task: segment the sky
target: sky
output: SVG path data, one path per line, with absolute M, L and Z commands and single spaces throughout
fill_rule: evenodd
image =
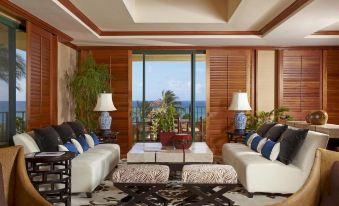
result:
M 26 78 L 22 78 L 21 80 L 17 81 L 17 85 L 22 89 L 19 91 L 17 89 L 16 97 L 18 102 L 19 101 L 26 101 Z M 8 83 L 3 81 L 4 80 L 0 80 L 0 101 L 8 101 Z M 25 61 L 26 61 L 26 52 L 18 49 L 16 51 L 18 55 L 22 56 Z
M 189 101 L 191 98 L 191 61 L 146 61 L 145 74 L 146 72 L 146 101 L 152 101 L 161 98 L 161 92 L 164 90 L 172 90 L 178 96 L 180 101 Z M 199 61 L 196 64 L 196 101 L 206 101 L 206 66 L 205 62 Z M 142 101 L 142 61 L 134 61 L 132 67 L 133 68 L 132 97 L 133 101 Z

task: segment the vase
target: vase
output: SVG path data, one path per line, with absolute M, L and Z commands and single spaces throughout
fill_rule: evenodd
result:
M 306 115 L 305 119 L 306 123 L 311 123 L 310 118 L 311 117 L 311 113 L 310 113 Z
M 320 110 L 318 111 L 312 112 L 310 115 L 309 120 L 312 125 L 325 125 L 327 123 L 328 119 L 328 115 L 326 111 Z
M 159 139 L 163 147 L 164 146 L 172 146 L 173 144 L 173 137 L 177 134 L 174 132 L 160 132 L 159 135 Z
M 175 143 L 174 144 L 176 149 L 189 149 L 191 147 L 192 143 L 192 136 L 189 134 L 176 134 L 175 137 L 175 141 L 174 139 Z

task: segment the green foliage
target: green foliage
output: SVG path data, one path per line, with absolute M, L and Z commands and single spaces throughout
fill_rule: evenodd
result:
M 20 134 L 21 133 L 25 132 L 26 127 L 26 123 L 24 119 L 21 117 L 16 117 L 16 133 Z
M 83 123 L 88 130 L 91 131 L 95 130 L 97 123 L 97 114 L 93 110 L 96 104 L 98 94 L 104 92 L 104 91 L 109 92 L 111 91 L 109 83 L 110 76 L 109 71 L 108 65 L 101 64 L 97 64 L 91 54 L 86 57 L 80 68 L 72 75 L 66 72 L 66 77 L 68 80 L 68 85 L 73 98 L 75 104 L 75 108 L 76 118 Z
M 176 113 L 176 111 L 173 105 L 162 104 L 160 108 L 156 108 L 151 111 L 150 113 L 150 117 L 152 120 L 151 130 L 151 134 L 154 136 L 157 136 L 158 132 L 169 132 L 174 130 L 174 120 Z
M 165 90 L 167 91 L 162 91 L 162 102 L 163 104 L 172 105 L 175 107 L 179 107 L 181 106 L 181 102 L 176 100 L 178 100 L 178 98 L 174 92 L 170 90 Z
M 263 111 L 259 112 L 256 114 L 255 115 L 247 114 L 247 122 L 246 129 L 254 131 L 266 122 L 277 122 L 280 120 L 290 120 L 294 119 L 290 116 L 285 114 L 290 110 L 288 108 L 282 107 L 278 107 L 280 108 L 276 108 L 269 112 L 265 112 Z

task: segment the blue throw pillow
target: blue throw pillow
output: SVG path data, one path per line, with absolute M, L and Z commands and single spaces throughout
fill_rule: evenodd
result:
M 89 148 L 89 146 L 84 137 L 80 135 L 80 137 L 79 135 L 76 139 L 80 144 L 83 149 L 83 151 L 87 151 Z
M 79 153 L 74 144 L 70 142 L 68 142 L 63 145 L 71 152 L 75 153 L 77 156 Z
M 253 133 L 254 132 L 248 132 L 246 135 L 243 143 L 246 145 L 247 145 L 248 140 Z
M 251 149 L 257 152 L 257 146 L 258 148 L 259 143 L 263 138 L 260 136 L 256 136 L 253 140 L 251 144 Z
M 96 145 L 100 144 L 100 141 L 96 134 L 93 132 L 90 133 L 90 134 L 94 142 L 94 145 Z
M 264 157 L 269 160 L 276 160 L 279 154 L 280 150 L 280 143 L 277 143 L 271 140 L 268 140 L 263 147 L 261 151 L 263 157 Z

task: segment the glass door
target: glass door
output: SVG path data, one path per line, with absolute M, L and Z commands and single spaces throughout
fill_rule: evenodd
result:
M 135 141 L 154 141 L 158 138 L 155 132 L 155 126 L 154 117 L 164 106 L 174 108 L 170 110 L 166 109 L 167 114 L 173 110 L 174 122 L 174 126 L 173 131 L 177 133 L 190 133 L 194 137 L 196 141 L 204 141 L 203 126 L 203 121 L 205 117 L 205 109 L 206 87 L 205 74 L 206 68 L 204 52 L 188 51 L 138 51 L 133 54 L 132 75 L 132 85 L 133 89 L 132 93 L 133 107 L 133 132 Z M 196 101 L 196 95 L 198 95 L 198 101 Z

